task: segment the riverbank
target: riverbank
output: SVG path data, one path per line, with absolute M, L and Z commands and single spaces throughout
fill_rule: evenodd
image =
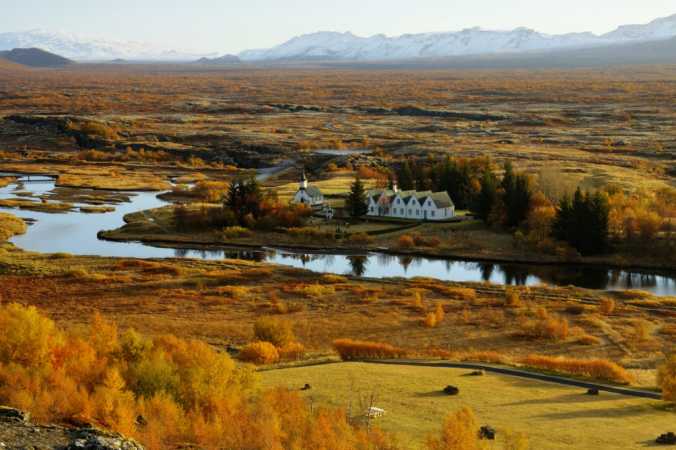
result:
M 491 230 L 478 221 L 470 221 L 455 223 L 432 223 L 406 224 L 380 223 L 364 221 L 347 228 L 349 237 L 339 240 L 321 233 L 332 233 L 339 224 L 308 227 L 307 233 L 254 232 L 242 237 L 227 236 L 218 230 L 182 233 L 175 230 L 172 223 L 172 207 L 163 208 L 131 214 L 124 217 L 125 225 L 115 230 L 106 230 L 99 233 L 99 238 L 119 242 L 140 242 L 165 247 L 236 247 L 251 249 L 262 249 L 268 247 L 282 248 L 291 251 L 327 254 L 363 254 L 367 252 L 375 252 L 388 255 L 423 258 L 460 259 L 474 262 L 532 264 L 549 266 L 602 267 L 613 269 L 644 271 L 658 270 L 668 274 L 673 274 L 676 261 L 672 253 L 664 257 L 638 249 L 626 249 L 618 253 L 588 257 L 567 257 L 548 255 L 517 247 L 511 235 Z M 408 247 L 399 246 L 401 235 L 419 235 L 425 238 L 421 240 L 423 245 Z M 424 245 L 424 241 L 438 240 L 438 246 Z

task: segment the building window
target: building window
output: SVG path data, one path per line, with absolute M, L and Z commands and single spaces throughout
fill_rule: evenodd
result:
M 432 211 L 431 213 L 432 217 L 435 217 L 435 211 Z
M 408 211 L 408 215 L 411 215 L 412 214 L 412 210 L 410 208 Z

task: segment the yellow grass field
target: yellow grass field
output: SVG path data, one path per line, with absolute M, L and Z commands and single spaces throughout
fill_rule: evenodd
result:
M 652 445 L 658 435 L 672 429 L 676 423 L 676 412 L 661 401 L 626 397 L 603 392 L 597 397 L 586 396 L 584 389 L 487 373 L 483 376 L 466 376 L 470 371 L 462 369 L 398 366 L 362 363 L 340 363 L 305 367 L 261 371 L 263 387 L 281 386 L 299 390 L 307 382 L 313 387 L 305 396 L 316 405 L 328 404 L 350 410 L 356 415 L 367 409 L 374 395 L 374 406 L 386 409 L 385 417 L 374 420 L 381 428 L 397 434 L 405 448 L 421 449 L 427 435 L 437 432 L 446 415 L 468 405 L 473 409 L 480 425 L 490 425 L 496 429 L 498 438 L 491 449 L 502 449 L 500 436 L 504 436 L 506 430 L 528 434 L 531 450 L 586 449 L 623 450 L 644 448 Z M 460 395 L 456 397 L 445 396 L 441 391 L 447 384 L 460 388 Z

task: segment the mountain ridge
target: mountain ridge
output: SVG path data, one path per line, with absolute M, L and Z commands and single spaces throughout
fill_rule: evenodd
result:
M 165 61 L 188 61 L 203 57 L 218 56 L 210 53 L 198 53 L 186 51 L 177 51 L 152 44 L 130 41 L 114 41 L 80 36 L 72 33 L 56 32 L 38 29 L 28 31 L 0 33 L 0 51 L 18 48 L 25 48 L 36 47 L 52 53 L 58 54 L 70 59 L 80 61 L 105 61 L 119 59 L 132 60 Z
M 478 27 L 468 28 L 458 31 L 409 34 L 392 37 L 379 34 L 368 37 L 361 37 L 349 32 L 324 31 L 297 36 L 275 47 L 259 50 L 246 50 L 238 55 L 244 61 L 307 60 L 348 60 L 361 61 L 424 58 L 477 55 L 499 53 L 522 53 L 536 51 L 586 48 L 631 42 L 640 42 L 666 39 L 676 36 L 676 14 L 670 16 L 656 19 L 647 24 L 631 25 L 622 25 L 611 32 L 599 35 L 588 32 L 575 32 L 556 35 L 541 33 L 532 29 L 521 27 L 508 31 L 487 30 Z

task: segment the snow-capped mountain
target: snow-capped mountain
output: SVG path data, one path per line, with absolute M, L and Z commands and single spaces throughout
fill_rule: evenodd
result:
M 423 58 L 523 52 L 596 47 L 631 42 L 639 42 L 664 39 L 676 36 L 676 15 L 656 20 L 646 25 L 625 25 L 612 32 L 602 35 L 596 35 L 592 33 L 573 33 L 558 35 L 545 34 L 526 28 L 520 28 L 510 31 L 495 31 L 473 28 L 455 32 L 408 34 L 396 37 L 377 35 L 370 37 L 360 37 L 351 33 L 319 32 L 296 37 L 276 47 L 269 49 L 244 51 L 239 55 L 242 60 L 249 61 L 297 59 L 296 60 L 330 59 L 335 60 L 377 60 Z
M 176 51 L 145 43 L 113 41 L 85 37 L 69 33 L 59 32 L 52 32 L 41 30 L 34 30 L 25 32 L 14 32 L 0 33 L 0 51 L 18 48 L 37 48 L 75 60 L 80 61 L 107 60 L 119 59 L 132 60 L 192 60 L 200 57 L 213 55 Z

